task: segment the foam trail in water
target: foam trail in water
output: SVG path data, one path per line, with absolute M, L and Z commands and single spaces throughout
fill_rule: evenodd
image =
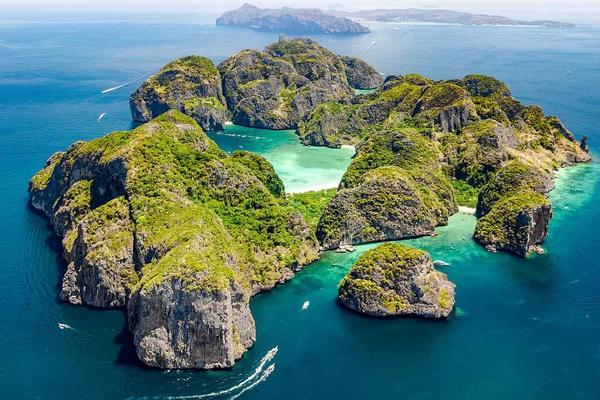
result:
M 100 122 L 102 119 L 106 114 L 107 113 L 101 113 L 97 119 L 97 122 Z
M 267 379 L 268 376 L 273 372 L 275 368 L 275 364 L 271 364 L 262 374 L 261 377 L 250 385 L 246 387 L 238 393 L 230 398 L 230 400 L 233 400 L 239 397 L 244 393 L 247 391 L 252 389 L 260 383 Z
M 241 382 L 227 389 L 215 392 L 205 394 L 193 395 L 171 396 L 167 396 L 141 397 L 148 399 L 155 399 L 182 400 L 194 400 L 208 398 L 225 395 L 240 389 L 260 375 L 264 368 L 266 364 L 274 358 L 278 351 L 278 346 L 277 346 L 267 352 L 267 354 L 263 357 L 253 373 Z M 258 380 L 263 379 L 263 376 Z M 254 387 L 256 382 L 253 382 Z
M 58 323 L 58 328 L 62 330 L 68 329 L 73 330 L 74 330 L 74 328 L 67 324 L 62 323 Z
M 119 85 L 111 88 L 106 89 L 101 91 L 102 94 L 108 93 L 121 88 L 128 85 L 128 83 L 124 83 L 126 84 Z
M 365 53 L 367 53 L 373 46 L 376 42 L 374 39 L 367 47 L 364 52 Z

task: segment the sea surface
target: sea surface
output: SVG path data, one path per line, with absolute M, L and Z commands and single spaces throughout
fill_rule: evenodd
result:
M 27 182 L 53 152 L 64 149 L 75 140 L 90 140 L 110 131 L 132 127 L 127 98 L 143 79 L 174 58 L 190 54 L 202 54 L 218 62 L 241 48 L 262 48 L 279 35 L 215 26 L 213 16 L 186 13 L 163 16 L 125 16 L 43 19 L 30 16 L 0 20 L 0 372 L 0 398 L 81 399 L 198 399 L 203 398 L 284 399 L 598 399 L 600 386 L 600 165 L 595 162 L 561 171 L 551 196 L 556 208 L 544 254 L 524 260 L 508 255 L 487 253 L 471 240 L 475 218 L 457 213 L 438 235 L 411 241 L 452 266 L 443 269 L 457 286 L 456 313 L 445 323 L 407 319 L 372 319 L 353 314 L 335 304 L 337 284 L 366 246 L 351 254 L 328 253 L 289 282 L 251 300 L 257 327 L 257 343 L 233 369 L 225 371 L 163 371 L 144 368 L 136 361 L 123 312 L 74 307 L 57 301 L 57 292 L 63 268 L 57 241 L 46 221 L 27 207 Z M 312 36 L 337 53 L 363 57 L 385 74 L 421 73 L 436 79 L 457 78 L 469 73 L 491 74 L 507 82 L 521 101 L 541 104 L 548 113 L 558 115 L 578 137 L 587 133 L 593 153 L 600 151 L 600 26 L 583 26 L 572 29 L 371 24 L 372 33 L 360 36 Z M 292 131 L 275 132 L 230 126 L 223 132 L 209 135 L 228 151 L 244 148 L 262 154 L 271 161 L 291 192 L 335 186 L 354 151 L 302 147 Z M 272 358 L 263 358 L 273 348 L 279 349 Z M 263 374 L 273 364 L 271 375 Z

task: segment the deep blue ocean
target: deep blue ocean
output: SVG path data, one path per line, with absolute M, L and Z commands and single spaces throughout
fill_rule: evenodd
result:
M 27 208 L 27 182 L 50 155 L 77 140 L 90 140 L 110 131 L 132 127 L 127 98 L 143 79 L 176 57 L 198 53 L 219 62 L 241 48 L 261 48 L 277 39 L 278 35 L 214 26 L 214 16 L 189 14 L 181 15 L 45 20 L 38 19 L 0 20 L 0 351 L 0 398 L 81 399 L 176 399 L 223 398 L 268 399 L 597 399 L 600 395 L 600 207 L 600 166 L 597 162 L 560 171 L 552 197 L 555 209 L 545 254 L 524 260 L 504 254 L 489 254 L 471 240 L 474 217 L 458 213 L 437 237 L 411 241 L 452 265 L 444 270 L 457 285 L 457 312 L 445 322 L 398 319 L 379 320 L 350 313 L 336 305 L 337 284 L 366 245 L 351 254 L 328 253 L 289 282 L 251 300 L 257 327 L 257 343 L 231 371 L 162 371 L 143 368 L 135 359 L 123 312 L 90 309 L 59 303 L 57 293 L 63 267 L 55 236 L 44 219 Z M 372 33 L 360 36 L 312 36 L 335 52 L 364 58 L 386 74 L 420 73 L 436 79 L 457 78 L 469 73 L 491 74 L 508 83 L 517 99 L 542 105 L 547 113 L 558 115 L 578 137 L 587 133 L 594 155 L 600 152 L 600 27 L 583 26 L 572 29 L 371 24 Z M 266 155 L 283 178 L 289 192 L 334 186 L 350 161 L 351 151 L 301 147 L 292 131 L 264 131 L 230 126 L 225 132 L 210 136 L 228 151 L 243 148 Z M 255 374 L 265 353 L 278 346 L 274 372 L 261 382 L 259 373 L 242 388 L 227 391 Z M 105 94 L 102 90 L 125 85 Z M 311 305 L 302 311 L 305 300 Z

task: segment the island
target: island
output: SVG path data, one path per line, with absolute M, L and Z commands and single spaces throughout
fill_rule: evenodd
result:
M 313 33 L 334 34 L 354 34 L 369 33 L 368 28 L 348 18 L 327 14 L 317 9 L 298 9 L 286 7 L 278 9 L 262 9 L 246 3 L 238 9 L 226 12 L 215 21 L 217 25 L 245 27 L 260 30 L 305 34 Z
M 497 15 L 477 14 L 458 11 L 439 9 L 430 9 L 408 8 L 406 9 L 384 9 L 351 11 L 329 10 L 325 11 L 329 14 L 341 17 L 345 17 L 370 21 L 402 23 L 435 23 L 448 24 L 471 25 L 493 25 L 516 26 L 535 26 L 559 28 L 570 28 L 576 25 L 564 22 L 548 20 L 539 20 L 529 21 L 517 20 Z
M 170 111 L 131 131 L 118 131 L 87 143 L 78 141 L 65 152 L 53 155 L 30 183 L 31 205 L 48 216 L 57 235 L 61 237 L 67 268 L 61 285 L 60 298 L 67 302 L 102 308 L 125 308 L 138 357 L 147 365 L 162 368 L 230 368 L 255 341 L 255 326 L 248 304 L 251 296 L 290 279 L 296 271 L 317 258 L 318 246 L 313 233 L 302 216 L 285 197 L 283 185 L 268 162 L 258 155 L 246 152 L 229 155 L 212 142 L 193 119 L 175 110 Z
M 545 115 L 540 106 L 520 104 L 505 84 L 489 76 L 471 75 L 458 79 L 437 81 L 415 74 L 378 79 L 375 69 L 362 60 L 336 55 L 310 39 L 282 39 L 263 50 L 245 49 L 216 65 L 203 56 L 189 56 L 173 61 L 145 81 L 129 98 L 133 119 L 144 123 L 129 131 L 116 131 L 89 142 L 78 142 L 51 157 L 29 183 L 30 204 L 46 216 L 61 241 L 66 267 L 60 287 L 59 299 L 76 305 L 125 309 L 137 355 L 144 364 L 160 368 L 230 368 L 256 340 L 256 327 L 248 304 L 252 296 L 293 278 L 295 273 L 319 257 L 320 252 L 361 244 L 430 235 L 466 202 L 476 203 L 477 224 L 473 238 L 489 251 L 503 251 L 524 257 L 537 250 L 547 235 L 552 209 L 547 193 L 553 188 L 552 174 L 558 168 L 590 160 L 585 135 L 579 142 L 557 117 Z M 454 285 L 432 267 L 428 254 L 394 244 L 386 244 L 364 254 L 340 285 L 339 302 L 347 307 L 376 316 L 407 315 L 429 318 L 446 318 L 454 305 Z M 274 129 L 295 129 L 304 145 L 337 147 L 356 145 L 356 153 L 337 189 L 289 195 L 270 162 L 248 151 L 226 153 L 206 135 L 205 130 L 221 128 L 230 118 L 241 125 Z M 354 88 L 374 85 L 374 93 L 356 95 Z
M 359 313 L 379 317 L 402 316 L 413 316 L 432 319 L 440 319 L 447 318 L 452 311 L 455 303 L 455 285 L 447 279 L 446 275 L 434 269 L 431 257 L 424 251 L 393 243 L 386 243 L 368 251 L 361 255 L 350 271 L 339 283 L 338 300 L 341 304 Z

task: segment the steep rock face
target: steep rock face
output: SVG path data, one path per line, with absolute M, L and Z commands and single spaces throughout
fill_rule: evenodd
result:
M 138 356 L 147 365 L 163 368 L 195 368 L 206 369 L 231 367 L 255 341 L 255 324 L 248 305 L 248 299 L 242 287 L 234 283 L 222 290 L 199 292 L 195 290 L 186 290 L 186 283 L 183 279 L 172 278 L 150 288 L 136 293 L 129 302 L 128 311 L 128 318 L 131 329 L 134 333 L 134 343 L 138 349 Z
M 189 56 L 174 61 L 166 65 L 155 75 L 147 79 L 130 97 L 130 107 L 132 115 L 134 121 L 146 122 L 162 114 L 170 109 L 176 109 L 194 118 L 203 129 L 210 130 L 221 130 L 228 116 L 222 91 L 219 72 L 209 59 L 198 56 Z
M 268 162 L 257 155 L 243 154 L 229 156 L 207 137 L 194 120 L 176 111 L 172 110 L 129 132 L 114 132 L 92 142 L 75 144 L 64 153 L 54 156 L 30 182 L 31 204 L 49 216 L 56 231 L 62 238 L 67 268 L 62 285 L 61 298 L 72 303 L 104 307 L 127 307 L 138 356 L 149 365 L 165 368 L 210 368 L 231 366 L 254 341 L 254 324 L 248 308 L 249 297 L 286 280 L 317 256 L 317 244 L 313 234 L 303 218 L 284 197 L 283 187 Z
M 482 188 L 479 195 L 476 214 L 479 216 L 483 216 L 487 214 L 497 202 L 510 196 L 525 192 L 532 192 L 544 195 L 551 191 L 555 187 L 550 175 L 531 165 L 515 160 L 507 163 L 495 173 L 492 177 Z
M 361 147 L 342 179 L 339 190 L 324 211 L 317 227 L 317 238 L 325 249 L 337 248 L 341 245 L 411 237 L 431 234 L 436 226 L 446 223 L 448 217 L 458 210 L 452 188 L 447 178 L 442 172 L 439 160 L 441 156 L 437 147 L 412 128 L 399 127 L 371 135 Z
M 374 68 L 361 59 L 354 57 L 341 57 L 346 67 L 346 74 L 348 82 L 353 88 L 360 89 L 372 89 L 377 88 L 383 84 L 383 78 Z
M 479 219 L 477 223 L 474 238 L 490 250 L 503 250 L 524 257 L 530 252 L 533 246 L 543 243 L 548 231 L 548 225 L 552 215 L 552 209 L 546 195 L 554 186 L 550 175 L 536 167 L 516 160 L 512 160 L 499 169 L 493 176 L 482 188 L 479 195 L 476 212 Z
M 397 244 L 389 243 L 379 246 L 366 252 L 359 258 L 346 277 L 340 282 L 338 292 L 338 299 L 341 304 L 357 312 L 380 317 L 393 316 L 411 316 L 438 319 L 448 317 L 453 309 L 455 301 L 454 284 L 447 279 L 446 275 L 435 270 L 430 257 L 428 253 Z
M 346 34 L 352 34 L 365 33 L 370 32 L 368 28 L 348 18 L 335 16 L 324 13 L 317 9 L 297 9 L 286 7 L 278 9 L 262 9 L 246 3 L 236 10 L 228 11 L 215 20 L 217 25 L 222 25 L 248 27 L 253 29 L 282 32 L 305 33 Z
M 517 148 L 518 145 L 513 128 L 502 123 L 492 120 L 483 120 L 472 124 L 465 128 L 460 134 L 461 140 L 456 149 L 456 157 L 454 174 L 456 178 L 466 181 L 473 186 L 478 187 L 488 181 L 491 175 L 509 159 L 509 152 L 513 149 Z
M 430 122 L 441 128 L 442 132 L 451 132 L 465 127 L 469 121 L 478 119 L 474 106 L 467 91 L 459 86 L 452 83 L 443 82 L 430 85 L 425 90 L 417 105 L 414 113 L 416 119 L 422 123 Z
M 507 197 L 500 201 L 484 216 L 478 220 L 475 231 L 474 238 L 488 249 L 506 251 L 524 257 L 528 255 L 534 246 L 542 243 L 547 235 L 549 222 L 552 216 L 552 209 L 550 203 L 543 195 L 532 192 L 524 192 L 513 196 Z
M 335 100 L 347 100 L 353 97 L 353 92 L 347 80 L 345 66 L 342 59 L 309 39 L 296 39 L 288 40 L 283 37 L 280 41 L 267 47 L 264 52 L 245 50 L 222 62 L 219 67 L 223 81 L 224 94 L 229 108 L 233 115 L 233 122 L 241 125 L 269 129 L 295 129 L 300 121 L 320 103 Z
M 360 183 L 350 188 L 340 190 L 325 209 L 318 225 L 316 234 L 324 249 L 333 249 L 348 244 L 355 244 L 387 240 L 394 240 L 421 236 L 433 233 L 436 226 L 448 223 L 447 219 L 454 211 L 453 199 L 442 199 L 443 193 L 436 192 L 436 186 L 441 186 L 445 183 L 437 182 L 432 178 L 428 183 L 426 177 L 414 177 L 399 167 L 381 167 L 366 174 Z
M 61 300 L 76 304 L 83 304 L 103 308 L 124 307 L 131 288 L 138 280 L 133 259 L 133 229 L 126 200 L 122 197 L 118 197 L 91 211 L 74 228 L 74 232 L 66 232 L 64 243 L 68 265 L 63 280 L 59 296 Z M 68 251 L 71 240 L 75 240 Z

